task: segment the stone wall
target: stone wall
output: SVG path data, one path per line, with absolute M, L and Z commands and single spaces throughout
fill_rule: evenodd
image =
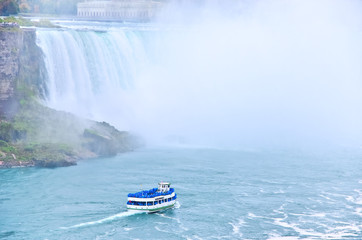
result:
M 77 8 L 77 16 L 81 18 L 90 19 L 116 20 L 125 21 L 148 21 L 154 18 L 157 12 L 162 6 L 161 2 L 148 0 L 129 0 L 107 1 L 101 0 L 99 1 L 91 1 L 78 3 Z

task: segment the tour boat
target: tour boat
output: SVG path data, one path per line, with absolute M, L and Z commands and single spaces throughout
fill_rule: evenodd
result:
M 174 188 L 170 188 L 171 183 L 165 182 L 161 182 L 158 184 L 158 188 L 154 188 L 149 190 L 142 191 L 135 193 L 128 193 L 127 209 L 130 211 L 136 210 L 135 211 L 149 212 L 148 213 L 156 212 L 170 208 L 174 207 L 176 201 L 177 195 L 174 190 Z

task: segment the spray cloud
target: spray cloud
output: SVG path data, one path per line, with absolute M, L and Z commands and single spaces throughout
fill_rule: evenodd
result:
M 76 31 L 57 32 L 57 38 L 51 32 L 40 32 L 40 44 L 45 51 L 49 62 L 57 56 L 74 54 L 71 64 L 65 61 L 64 66 L 47 66 L 54 77 L 50 82 L 52 87 L 48 104 L 56 108 L 69 111 L 98 120 L 105 120 L 118 127 L 140 133 L 151 143 L 168 142 L 170 136 L 191 144 L 234 147 L 297 147 L 331 145 L 358 146 L 362 143 L 362 84 L 360 67 L 362 63 L 361 2 L 356 0 L 308 0 L 298 1 L 276 0 L 242 1 L 184 1 L 172 2 L 166 7 L 156 23 L 152 25 L 152 31 L 113 28 L 105 33 Z M 45 44 L 51 39 L 64 45 L 64 51 L 56 52 Z M 56 79 L 56 76 L 67 74 L 67 79 Z
M 289 1 L 282 0 L 266 1 L 229 1 L 225 4 L 213 1 L 195 5 L 189 3 L 170 7 L 174 13 L 177 9 L 179 14 L 173 19 L 166 13 L 163 21 L 172 19 L 180 28 L 166 33 L 160 44 L 159 40 L 156 45 L 157 53 L 148 70 L 137 83 L 137 99 L 143 102 L 136 108 L 145 131 L 152 137 L 164 132 L 181 136 L 201 144 L 211 142 L 216 145 L 253 146 L 319 145 L 328 144 L 348 145 L 361 143 L 362 118 L 361 113 L 362 100 L 361 89 L 361 23 L 360 11 L 361 3 L 357 1 Z

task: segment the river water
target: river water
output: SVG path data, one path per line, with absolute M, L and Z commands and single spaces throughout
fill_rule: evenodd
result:
M 271 239 L 362 239 L 362 166 L 360 162 L 360 153 L 351 153 L 305 154 L 295 151 L 261 152 L 197 148 L 165 148 L 144 149 L 110 158 L 105 158 L 81 161 L 77 166 L 65 168 L 51 169 L 24 168 L 0 170 L 0 239 Z M 127 193 L 155 187 L 159 181 L 170 181 L 178 194 L 178 202 L 175 209 L 153 214 L 137 214 L 126 212 Z
M 121 130 L 135 132 L 144 138 L 149 147 L 114 157 L 80 161 L 77 166 L 54 169 L 8 169 L 0 171 L 0 239 L 213 239 L 259 239 L 263 240 L 330 239 L 362 239 L 362 192 L 361 135 L 362 129 L 361 38 L 361 4 L 356 1 L 276 1 L 239 1 L 251 3 L 240 16 L 231 18 L 217 14 L 210 18 L 211 11 L 199 12 L 206 16 L 195 23 L 184 21 L 167 24 L 141 24 L 58 21 L 62 28 L 52 29 L 37 29 L 37 43 L 43 52 L 47 76 L 44 103 L 51 108 L 72 113 L 85 118 L 107 122 Z M 134 214 L 126 211 L 127 193 L 156 188 L 158 181 L 170 181 L 178 194 L 178 202 L 175 209 L 153 214 Z M 169 144 L 210 147 L 150 147 L 159 146 Z M 342 151 L 330 149 L 359 149 Z

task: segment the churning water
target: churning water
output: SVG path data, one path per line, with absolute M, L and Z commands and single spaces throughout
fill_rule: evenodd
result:
M 282 240 L 311 239 L 351 239 L 356 240 L 362 238 L 362 183 L 360 158 L 361 154 L 332 153 L 315 155 L 285 152 L 250 152 L 189 148 L 161 148 L 144 150 L 117 156 L 113 158 L 82 161 L 75 167 L 52 169 L 16 169 L 2 170 L 0 176 L 0 239 L 178 239 L 278 239 Z M 161 180 L 171 182 L 178 195 L 178 206 L 174 209 L 154 214 L 133 214 L 126 211 L 127 193 L 152 188 Z

